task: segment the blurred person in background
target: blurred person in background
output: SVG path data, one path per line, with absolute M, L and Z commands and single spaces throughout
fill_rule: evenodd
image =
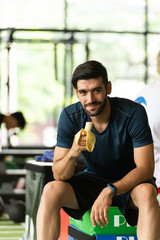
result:
M 159 108 L 160 100 L 160 81 L 156 81 L 148 84 L 137 94 L 137 97 L 135 101 L 143 105 L 146 109 L 152 134 L 154 143 L 154 149 L 155 167 L 154 175 L 156 178 L 156 183 L 158 188 L 159 194 L 160 192 L 160 112 Z M 160 50 L 157 55 L 156 62 L 156 69 L 158 74 L 160 75 Z
M 1 114 L 0 115 L 0 126 L 3 122 L 4 123 L 7 129 L 7 130 L 17 128 L 24 129 L 26 124 L 26 121 L 24 116 L 23 113 L 22 113 L 18 111 L 16 112 L 15 112 L 9 115 Z

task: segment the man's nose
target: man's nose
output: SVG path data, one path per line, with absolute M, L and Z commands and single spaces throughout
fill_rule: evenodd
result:
M 88 92 L 88 102 L 91 103 L 93 102 L 95 98 L 94 99 L 94 94 L 92 92 Z

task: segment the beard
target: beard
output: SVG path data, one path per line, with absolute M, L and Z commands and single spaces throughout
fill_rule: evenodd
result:
M 98 115 L 103 111 L 107 104 L 107 96 L 105 97 L 103 102 L 99 102 L 95 101 L 91 103 L 87 104 L 84 105 L 84 109 L 86 113 L 90 116 L 97 116 Z M 95 107 L 93 106 L 97 107 L 95 106 L 99 105 L 99 108 L 98 108 L 91 110 L 90 111 L 86 109 L 87 106 L 91 106 Z

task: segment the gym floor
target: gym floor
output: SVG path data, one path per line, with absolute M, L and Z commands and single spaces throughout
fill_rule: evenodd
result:
M 22 240 L 23 235 L 25 231 L 25 225 L 24 223 L 20 224 L 22 223 L 15 223 L 9 219 L 9 217 L 7 215 L 3 214 L 0 218 L 0 240 Z

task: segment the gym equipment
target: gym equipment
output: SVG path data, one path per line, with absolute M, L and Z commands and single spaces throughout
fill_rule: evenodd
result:
M 137 240 L 137 236 L 135 235 L 120 235 L 122 234 L 118 235 L 93 235 L 91 236 L 81 231 L 77 228 L 71 225 L 70 224 L 68 230 L 69 236 L 68 240 Z
M 7 212 L 11 220 L 16 223 L 20 223 L 25 222 L 25 202 L 24 202 L 20 200 L 14 201 L 16 200 L 12 201 L 10 205 L 8 206 L 8 210 Z
M 0 196 L 0 216 L 3 214 L 4 210 L 4 203 L 2 198 Z
M 136 226 L 131 227 L 126 221 L 124 217 L 118 208 L 119 207 L 110 207 L 109 212 L 108 210 L 109 224 L 106 226 L 105 226 L 102 228 L 98 225 L 95 227 L 94 228 L 91 222 L 90 217 L 91 210 L 89 210 L 83 215 L 82 220 L 77 220 L 70 217 L 70 224 L 74 226 L 83 232 L 89 235 L 131 235 L 135 235 L 136 233 Z
M 89 210 L 83 215 L 82 220 L 77 220 L 70 217 L 70 224 L 68 228 L 69 240 L 82 240 L 80 239 L 87 240 L 102 240 L 106 239 L 111 240 L 137 240 L 136 231 L 136 227 L 131 227 L 126 221 L 124 217 L 120 211 L 117 207 L 110 207 L 109 212 L 108 210 L 109 224 L 107 225 L 102 228 L 98 225 L 94 228 L 91 222 L 90 217 L 91 210 Z
M 26 210 L 25 225 L 26 225 L 25 229 L 26 239 L 29 239 L 36 240 L 36 220 L 37 212 L 39 205 L 43 189 L 46 183 L 50 181 L 53 181 L 52 164 L 51 162 L 38 162 L 34 160 L 32 160 L 27 162 L 26 167 L 27 171 L 26 178 Z

